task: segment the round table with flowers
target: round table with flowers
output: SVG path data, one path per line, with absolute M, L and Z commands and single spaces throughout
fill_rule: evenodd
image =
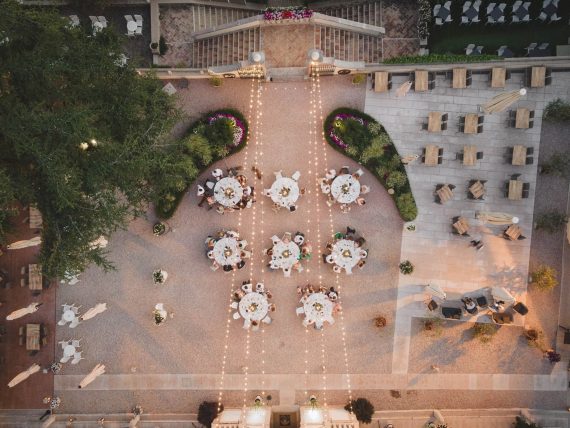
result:
M 225 237 L 221 238 L 215 242 L 213 250 L 214 259 L 218 264 L 222 266 L 229 265 L 235 265 L 241 261 L 241 252 L 238 241 L 235 237 Z
M 365 251 L 357 246 L 356 242 L 350 239 L 340 239 L 333 244 L 331 254 L 333 260 L 336 265 L 343 269 L 345 269 L 348 274 L 352 273 L 352 268 L 358 264 L 360 260 L 366 257 L 366 251 Z
M 235 207 L 242 198 L 244 194 L 243 188 L 237 179 L 233 177 L 225 177 L 217 181 L 214 187 L 214 199 L 220 204 L 226 207 Z
M 332 182 L 330 191 L 333 198 L 339 203 L 344 204 L 354 203 L 360 194 L 361 186 L 359 180 L 350 174 L 343 174 L 336 177 Z
M 330 300 L 328 296 L 321 292 L 317 292 L 304 297 L 301 300 L 305 317 L 303 322 L 306 326 L 314 323 L 316 328 L 320 329 L 325 321 L 330 324 L 334 323 L 333 313 L 334 303 Z
M 270 196 L 273 202 L 283 207 L 287 208 L 295 205 L 298 199 L 300 194 L 299 187 L 297 182 L 291 178 L 287 177 L 280 177 L 273 183 L 270 189 Z

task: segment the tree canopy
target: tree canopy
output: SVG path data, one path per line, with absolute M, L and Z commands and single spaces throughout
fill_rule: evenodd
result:
M 153 76 L 139 75 L 132 66 L 121 64 L 121 38 L 108 28 L 93 36 L 90 28 L 71 28 L 66 17 L 61 17 L 55 10 L 24 7 L 11 0 L 6 0 L 0 9 L 0 205 L 0 238 L 5 238 L 8 208 L 15 199 L 24 205 L 36 204 L 43 217 L 44 225 L 40 260 L 47 276 L 62 276 L 65 272 L 74 273 L 82 271 L 93 262 L 106 269 L 111 268 L 103 250 L 91 247 L 90 243 L 102 235 L 109 235 L 146 210 L 147 203 L 162 192 L 163 181 L 172 181 L 172 175 L 184 176 L 188 168 L 178 165 L 176 156 L 167 149 L 165 139 L 178 117 L 178 112 L 171 98 L 162 91 L 160 82 Z

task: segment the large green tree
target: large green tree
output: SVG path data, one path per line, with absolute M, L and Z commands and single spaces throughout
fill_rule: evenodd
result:
M 166 137 L 179 114 L 170 97 L 162 91 L 160 82 L 153 76 L 140 76 L 132 66 L 121 64 L 121 38 L 109 29 L 93 36 L 90 28 L 70 28 L 68 20 L 53 10 L 22 7 L 14 1 L 7 0 L 0 6 L 0 177 L 0 236 L 5 230 L 7 210 L 13 197 L 24 205 L 36 203 L 45 220 L 42 234 L 41 261 L 47 276 L 61 276 L 66 272 L 80 272 L 93 262 L 107 269 L 111 267 L 103 250 L 91 247 L 90 243 L 101 235 L 109 235 L 145 211 L 148 202 L 164 191 L 163 183 L 193 178 L 198 171 L 182 163 L 168 149 Z

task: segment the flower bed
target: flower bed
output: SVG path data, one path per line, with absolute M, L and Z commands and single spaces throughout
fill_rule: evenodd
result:
M 312 10 L 305 7 L 284 7 L 282 8 L 266 8 L 264 12 L 264 19 L 268 21 L 294 20 L 298 20 L 311 18 L 313 14 Z
M 178 141 L 176 155 L 188 161 L 192 166 L 194 174 L 191 180 L 177 181 L 172 188 L 167 190 L 163 196 L 158 199 L 156 206 L 156 212 L 159 218 L 166 219 L 171 218 L 188 188 L 199 173 L 207 168 L 213 163 L 239 151 L 244 147 L 247 139 L 248 125 L 242 114 L 238 111 L 230 109 L 225 109 L 207 113 L 192 125 L 185 137 Z
M 408 221 L 414 220 L 417 215 L 417 207 L 411 191 L 406 171 L 398 153 L 392 141 L 383 126 L 370 116 L 357 110 L 346 108 L 339 108 L 329 114 L 324 123 L 324 131 L 327 142 L 337 150 L 351 158 L 371 171 L 389 192 L 394 200 L 403 220 Z

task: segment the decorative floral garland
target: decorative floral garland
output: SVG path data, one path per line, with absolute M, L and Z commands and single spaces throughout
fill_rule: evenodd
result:
M 329 131 L 329 135 L 336 145 L 343 149 L 347 149 L 349 144 L 344 143 L 342 139 L 335 133 L 335 124 L 341 121 L 348 120 L 346 119 L 354 120 L 360 123 L 361 125 L 366 126 L 366 123 L 363 118 L 345 113 L 342 113 L 337 115 L 333 118 L 332 125 Z
M 285 7 L 281 8 L 269 8 L 265 9 L 264 14 L 264 19 L 270 21 L 291 20 L 295 20 L 306 19 L 311 18 L 313 14 L 313 10 L 309 9 L 305 7 Z
M 214 115 L 209 117 L 208 117 L 207 121 L 210 126 L 219 119 L 228 119 L 231 123 L 233 131 L 233 145 L 238 146 L 241 142 L 244 135 L 245 129 L 243 123 L 239 119 L 234 116 L 230 114 L 224 113 L 218 113 Z

